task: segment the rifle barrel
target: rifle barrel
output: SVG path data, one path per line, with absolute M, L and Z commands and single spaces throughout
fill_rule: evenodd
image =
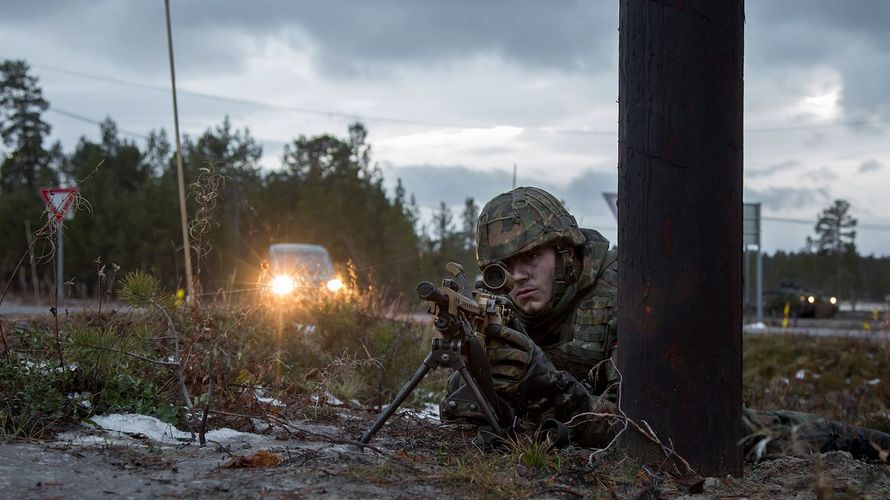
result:
M 444 306 L 448 306 L 448 296 L 437 288 L 433 283 L 426 281 L 421 281 L 416 288 L 416 293 L 422 300 L 431 301 Z

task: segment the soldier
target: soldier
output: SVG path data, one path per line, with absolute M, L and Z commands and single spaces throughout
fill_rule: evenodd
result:
M 589 413 L 616 414 L 618 379 L 614 361 L 617 351 L 617 252 L 598 231 L 581 228 L 558 200 L 546 191 L 532 187 L 521 187 L 497 196 L 484 206 L 477 222 L 477 262 L 481 270 L 492 263 L 502 263 L 515 278 L 515 286 L 510 294 L 520 322 L 499 330 L 489 331 L 487 349 L 496 392 L 526 421 L 537 424 L 551 418 L 569 425 L 571 441 L 583 446 L 602 448 L 610 442 L 620 427 L 616 419 L 591 417 Z M 782 411 L 765 412 L 743 409 L 743 448 L 748 456 L 779 455 L 787 452 L 845 450 L 859 457 L 879 458 L 878 449 L 890 450 L 890 436 L 876 431 L 851 427 L 798 412 Z M 474 413 L 453 404 L 441 406 L 444 419 L 472 417 Z M 449 382 L 450 392 L 454 392 L 460 382 L 454 376 Z

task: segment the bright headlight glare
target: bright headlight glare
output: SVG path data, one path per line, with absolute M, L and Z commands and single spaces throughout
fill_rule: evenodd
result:
M 343 288 L 343 284 L 341 280 L 335 278 L 327 281 L 326 286 L 328 290 L 332 292 L 336 292 Z
M 835 304 L 837 303 L 837 298 L 835 297 L 830 297 L 829 302 L 834 305 Z
M 809 296 L 807 300 L 811 304 L 815 302 L 815 297 L 813 296 Z
M 269 286 L 271 292 L 278 295 L 286 295 L 292 292 L 295 288 L 295 282 L 290 276 L 280 275 L 272 279 Z

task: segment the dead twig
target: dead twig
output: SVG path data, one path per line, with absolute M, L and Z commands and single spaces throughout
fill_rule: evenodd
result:
M 213 394 L 213 377 L 210 375 L 208 383 L 208 397 L 205 406 L 200 427 L 199 428 L 199 444 L 203 446 L 206 441 L 205 437 L 206 435 L 209 411 L 212 402 Z
M 375 446 L 352 439 L 341 438 L 315 432 L 304 429 L 294 426 L 288 421 L 282 418 L 270 415 L 269 418 L 286 430 L 289 428 L 301 433 L 313 436 L 334 444 L 343 444 L 355 446 L 361 449 L 368 449 L 375 453 L 396 463 L 415 473 L 419 474 L 424 472 L 400 459 L 391 453 L 385 451 Z
M 170 334 L 174 341 L 175 357 L 177 361 L 177 376 L 182 394 L 186 404 L 186 406 L 193 418 L 195 415 L 192 402 L 185 380 L 183 369 L 183 360 L 181 356 L 180 335 L 170 314 L 152 297 L 142 297 L 162 313 L 166 320 L 167 326 L 167 333 Z
M 98 350 L 103 350 L 117 353 L 132 357 L 155 365 L 172 366 L 179 366 L 181 363 L 174 361 L 169 361 L 152 359 L 141 355 L 113 347 L 101 346 L 78 342 L 73 343 L 74 346 Z

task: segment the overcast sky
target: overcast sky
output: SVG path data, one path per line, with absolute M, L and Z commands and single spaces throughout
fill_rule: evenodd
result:
M 359 119 L 368 127 L 374 156 L 390 187 L 399 176 L 426 211 L 444 201 L 458 209 L 468 195 L 480 202 L 511 188 L 515 164 L 519 183 L 545 186 L 565 201 L 583 225 L 598 228 L 613 242 L 617 237 L 616 222 L 600 193 L 617 190 L 618 2 L 596 1 L 343 0 L 315 1 L 172 0 L 171 7 L 181 128 L 192 137 L 230 117 L 235 128 L 247 127 L 264 148 L 264 167 L 278 168 L 283 145 L 298 135 L 329 133 L 345 136 L 348 124 Z M 865 254 L 890 255 L 890 28 L 890 1 L 747 0 L 745 92 L 745 201 L 763 203 L 763 242 L 766 250 L 800 250 L 819 212 L 839 197 L 849 200 L 860 225 L 856 243 Z M 109 115 L 138 144 L 151 129 L 173 129 L 163 0 L 90 0 L 24 1 L 2 0 L 0 6 L 0 59 L 26 59 L 53 108 L 44 116 L 67 151 L 83 136 L 98 141 L 98 122 Z

